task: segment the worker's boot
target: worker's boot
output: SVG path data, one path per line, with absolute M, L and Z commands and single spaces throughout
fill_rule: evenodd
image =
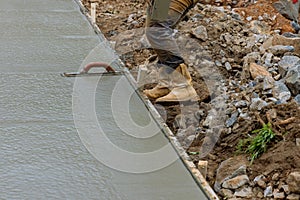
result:
M 184 63 L 181 63 L 171 75 L 171 82 L 172 90 L 165 96 L 161 97 L 156 100 L 156 102 L 173 102 L 192 101 L 198 101 L 199 97 L 196 92 L 192 85 L 192 79 L 187 67 Z
M 171 90 L 171 84 L 170 86 L 171 78 L 171 74 L 169 73 L 168 72 L 167 66 L 162 66 L 159 68 L 158 75 L 158 84 L 152 89 L 148 90 L 144 90 L 143 92 L 149 99 L 154 100 L 163 96 L 167 95 Z

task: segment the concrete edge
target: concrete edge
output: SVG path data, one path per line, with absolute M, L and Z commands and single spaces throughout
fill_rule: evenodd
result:
M 197 168 L 179 142 L 176 137 L 164 121 L 150 100 L 143 96 L 138 93 L 139 96 L 144 102 L 146 106 L 165 134 L 165 135 L 171 143 L 174 148 L 185 165 L 195 180 L 206 194 L 211 200 L 219 200 L 219 198 Z M 81 11 L 87 18 L 90 24 L 93 28 L 95 32 L 99 37 L 100 40 L 107 41 L 107 40 L 97 25 L 97 24 L 92 22 L 92 19 L 88 11 L 82 3 L 81 0 L 74 0 L 78 5 Z M 138 87 L 136 81 L 129 71 L 125 68 L 125 75 L 128 80 L 133 87 L 137 90 Z M 121 60 L 119 59 L 117 63 L 116 63 L 120 69 L 125 66 Z M 113 52 L 117 55 L 116 51 L 112 48 L 111 48 Z

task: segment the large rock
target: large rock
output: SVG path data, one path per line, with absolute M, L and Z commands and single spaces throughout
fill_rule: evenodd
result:
M 246 167 L 248 162 L 246 158 L 242 156 L 237 156 L 228 159 L 222 162 L 217 170 L 216 180 L 215 181 L 214 188 L 216 192 L 220 192 L 221 188 L 221 186 L 223 183 L 225 181 L 241 175 L 246 175 Z
M 287 179 L 287 183 L 289 187 L 289 190 L 292 192 L 296 193 L 300 193 L 300 172 L 294 172 L 290 173 Z
M 275 35 L 273 38 L 272 44 L 274 45 L 278 45 L 293 46 L 295 50 L 294 53 L 298 54 L 299 56 L 300 54 L 300 37 L 293 37 L 291 38 L 280 35 Z
M 294 95 L 298 95 L 300 90 L 300 64 L 298 65 L 297 65 L 288 71 L 288 72 L 285 78 L 285 82 L 288 87 L 292 93 Z
M 279 63 L 278 62 L 279 67 L 278 65 L 279 74 L 280 73 L 283 78 L 289 70 L 289 69 L 293 68 L 298 62 L 300 65 L 300 58 L 296 56 L 283 56 Z

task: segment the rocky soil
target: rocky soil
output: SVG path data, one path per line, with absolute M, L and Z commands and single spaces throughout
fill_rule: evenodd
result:
M 197 166 L 199 161 L 208 161 L 206 179 L 222 199 L 300 199 L 300 59 L 300 37 L 290 25 L 290 21 L 277 12 L 271 4 L 276 1 L 259 0 L 252 3 L 245 1 L 227 1 L 217 0 L 199 3 L 191 10 L 183 21 L 178 25 L 175 36 L 181 49 L 192 76 L 194 86 L 200 98 L 200 102 L 162 105 L 153 103 Z M 146 17 L 144 0 L 97 0 L 97 23 L 103 33 L 115 48 L 126 65 L 136 78 L 138 67 L 147 67 L 147 76 L 143 83 L 143 88 L 151 88 L 156 81 L 155 55 L 142 33 Z M 245 149 L 237 149 L 240 142 L 256 136 L 252 131 L 262 128 L 267 123 L 271 124 L 275 137 L 268 145 L 265 152 L 251 163 L 249 154 L 245 153 Z M 83 0 L 84 5 L 90 10 L 90 0 Z

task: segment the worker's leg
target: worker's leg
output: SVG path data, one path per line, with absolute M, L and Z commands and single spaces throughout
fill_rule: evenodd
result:
M 175 40 L 173 36 L 174 31 L 173 29 L 191 7 L 193 6 L 194 2 L 190 0 L 172 0 L 170 6 L 167 19 L 163 21 L 152 20 L 150 17 L 151 15 L 151 5 L 148 9 L 148 13 L 146 33 L 148 39 L 152 47 L 158 55 L 158 66 L 163 69 L 159 69 L 159 82 L 157 86 L 151 90 L 145 90 L 144 93 L 150 98 L 154 99 L 165 96 L 161 101 L 183 101 L 191 99 L 195 99 L 195 96 L 197 96 L 196 92 L 192 86 L 191 81 L 191 77 L 189 73 L 182 57 L 181 56 L 180 51 Z M 181 77 L 180 79 L 179 74 Z

